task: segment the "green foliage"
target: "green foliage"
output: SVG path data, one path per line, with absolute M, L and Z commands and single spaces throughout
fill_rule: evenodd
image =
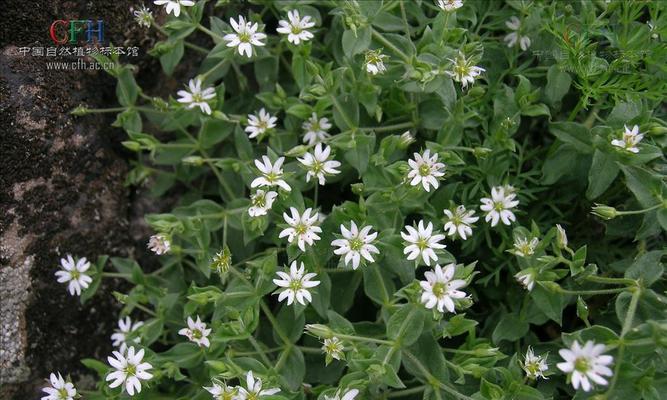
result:
M 210 398 L 203 387 L 217 381 L 244 385 L 247 370 L 281 392 L 266 399 L 327 399 L 339 390 L 359 389 L 361 399 L 513 399 L 584 398 L 597 392 L 601 398 L 657 399 L 667 393 L 667 325 L 664 266 L 667 201 L 665 150 L 667 143 L 664 98 L 666 92 L 665 2 L 589 2 L 467 1 L 456 11 L 444 11 L 433 1 L 260 2 L 256 5 L 221 1 L 214 5 L 203 0 L 157 28 L 166 37 L 152 49 L 167 76 L 181 73 L 177 63 L 197 61 L 202 88 L 214 88 L 208 104 L 212 111 L 146 95 L 134 79 L 132 66 L 119 64 L 108 72 L 118 79 L 117 94 L 122 110 L 115 123 L 129 134 L 123 145 L 139 155 L 127 183 L 150 186 L 153 194 L 177 199 L 173 211 L 145 216 L 149 225 L 171 245 L 158 270 L 150 270 L 129 259 L 110 258 L 116 272 L 104 274 L 129 280 L 129 291 L 115 294 L 126 314 L 145 321 L 138 334 L 155 376 L 136 398 Z M 434 265 L 406 258 L 401 232 L 421 220 L 446 233 L 445 248 L 435 250 L 439 266 L 452 265 L 449 283 L 465 293 L 454 301 L 455 314 L 444 305 L 425 307 L 424 287 Z M 571 379 L 555 365 L 563 361 L 558 350 L 591 340 L 602 345 L 614 359 L 607 385 L 595 385 L 589 393 L 572 388 Z M 316 147 L 302 136 L 313 114 L 333 124 L 323 139 L 340 165 L 321 187 L 299 160 Z M 350 220 L 379 234 L 373 242 L 379 251 L 355 267 L 333 252 L 332 241 L 342 238 L 341 225 L 350 230 Z M 292 190 L 270 186 L 277 196 L 263 216 L 248 212 L 261 203 L 255 185 L 263 155 L 273 163 L 285 156 L 282 177 Z M 277 302 L 279 272 L 288 272 L 293 261 L 320 283 L 310 290 L 313 302 Z M 281 236 L 291 209 L 319 211 L 320 240 L 301 248 Z M 246 58 L 222 38 L 233 30 L 226 22 L 240 14 L 257 23 L 270 36 Z M 267 29 L 294 8 L 315 20 L 314 38 L 296 45 Z M 427 150 L 445 164 L 445 173 L 430 190 L 410 183 L 408 160 Z M 517 197 L 516 222 L 490 225 L 478 205 L 494 189 Z M 448 229 L 444 210 L 456 210 L 457 204 L 478 212 L 467 238 Z M 198 315 L 212 330 L 209 347 L 198 346 L 177 332 Z M 525 375 L 527 349 L 547 359 L 549 380 Z M 249 118 L 262 108 L 278 121 L 255 138 L 248 135 Z M 528 50 L 508 45 L 509 19 L 516 15 L 521 24 L 515 34 L 531 38 Z M 613 144 L 636 125 L 643 137 L 635 147 Z M 464 86 L 456 73 L 457 65 L 485 69 Z M 98 260 L 93 285 L 81 298 L 88 299 L 99 285 L 106 259 Z M 101 380 L 96 395 L 116 398 L 119 392 Z M 82 362 L 103 377 L 106 366 L 91 359 Z M 320 350 L 335 337 L 343 347 L 337 352 Z M 386 69 L 373 74 L 373 62 L 381 62 Z M 185 83 L 193 76 L 174 76 Z

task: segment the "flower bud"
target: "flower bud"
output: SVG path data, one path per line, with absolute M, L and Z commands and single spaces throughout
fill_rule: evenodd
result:
M 197 156 L 190 156 L 186 157 L 181 160 L 183 164 L 197 166 L 199 166 L 203 165 L 204 161 L 203 157 Z
M 358 195 L 362 195 L 364 191 L 364 184 L 362 183 L 356 183 L 351 185 L 351 189 L 354 194 Z
M 596 203 L 596 204 L 592 209 L 591 213 L 603 219 L 608 220 L 615 218 L 620 215 L 618 211 L 613 207 L 601 204 Z
M 290 157 L 299 157 L 304 155 L 309 149 L 309 147 L 304 145 L 298 145 L 288 150 L 285 154 L 285 156 Z
M 410 132 L 411 131 L 407 131 L 402 134 L 401 134 L 398 145 L 398 148 L 403 150 L 407 148 L 413 143 L 415 142 L 415 138 L 414 137 Z
M 330 328 L 325 325 L 321 324 L 307 324 L 305 327 L 305 332 L 317 337 L 322 338 L 329 338 L 333 337 L 333 332 Z
M 128 149 L 135 152 L 139 152 L 141 149 L 141 144 L 137 142 L 133 141 L 125 141 L 121 142 L 121 144 Z
M 568 245 L 568 239 L 565 231 L 560 224 L 556 224 L 557 232 L 556 239 L 558 247 L 562 249 L 566 248 Z
M 80 105 L 78 106 L 69 113 L 76 116 L 82 116 L 87 114 L 88 113 L 88 109 L 87 107 L 83 105 Z

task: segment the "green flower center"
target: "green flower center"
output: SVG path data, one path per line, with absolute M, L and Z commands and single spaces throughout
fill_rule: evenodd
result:
M 426 176 L 430 175 L 431 171 L 431 169 L 428 165 L 424 164 L 422 164 L 419 168 L 419 174 L 422 176 Z
M 66 389 L 64 388 L 62 388 L 58 390 L 58 394 L 60 399 L 67 399 L 69 397 Z
M 296 280 L 291 280 L 289 285 L 289 289 L 295 291 L 295 292 L 301 289 L 302 289 L 302 283 L 300 279 Z
M 323 165 L 321 162 L 317 161 L 315 161 L 310 167 L 311 171 L 316 175 L 317 175 L 322 172 Z
M 250 34 L 246 32 L 243 32 L 238 34 L 239 41 L 245 43 L 249 43 L 251 39 L 251 38 Z
M 300 223 L 294 228 L 296 233 L 299 235 L 302 235 L 306 233 L 308 229 L 308 226 Z
M 494 205 L 494 210 L 496 211 L 500 211 L 504 210 L 504 206 L 502 202 L 495 202 Z
M 279 179 L 280 177 L 280 176 L 272 172 L 269 173 L 265 175 L 265 176 L 268 181 L 272 183 Z
M 193 93 L 192 96 L 193 102 L 203 102 L 204 100 L 201 94 L 199 93 Z
M 137 371 L 136 370 L 136 365 L 130 364 L 125 368 L 125 373 L 129 376 L 135 376 Z
M 582 373 L 586 373 L 589 369 L 589 364 L 587 360 L 588 359 L 582 358 L 580 357 L 575 360 L 574 366 L 575 370 L 576 370 Z
M 433 286 L 432 290 L 434 295 L 439 298 L 443 296 L 446 292 L 447 286 L 445 283 L 440 282 L 436 282 Z
M 264 195 L 256 195 L 258 196 L 254 196 L 252 200 L 254 206 L 263 208 L 266 204 L 266 199 Z
M 192 337 L 195 339 L 201 339 L 203 336 L 202 332 L 198 329 L 194 329 L 193 331 L 192 329 Z
M 349 239 L 349 243 L 351 250 L 356 251 L 360 251 L 364 244 L 364 242 L 358 238 L 354 238 L 350 240 Z
M 302 30 L 299 26 L 296 26 L 292 25 L 291 30 L 292 34 L 299 34 L 303 31 Z
M 79 271 L 75 269 L 70 272 L 70 273 L 72 280 L 78 280 L 81 275 Z
M 419 238 L 419 239 L 416 244 L 420 250 L 424 250 L 424 249 L 428 248 L 428 242 L 427 240 L 423 238 Z

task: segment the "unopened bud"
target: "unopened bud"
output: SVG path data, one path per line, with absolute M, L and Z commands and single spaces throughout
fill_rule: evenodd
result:
M 556 224 L 557 232 L 556 238 L 558 247 L 562 249 L 566 248 L 568 245 L 568 239 L 565 231 L 560 224 Z
M 121 142 L 121 144 L 128 149 L 135 152 L 139 152 L 141 149 L 141 144 L 137 142 L 133 141 L 125 141 Z
M 407 131 L 402 134 L 401 134 L 398 146 L 401 149 L 405 149 L 415 142 L 415 138 L 414 137 L 410 132 L 411 131 Z
M 197 156 L 190 156 L 186 157 L 181 160 L 183 164 L 197 166 L 199 166 L 203 165 L 204 161 L 203 157 Z
M 620 215 L 618 211 L 613 207 L 601 204 L 596 203 L 591 212 L 595 215 L 603 219 L 608 220 L 615 218 Z
M 288 150 L 285 154 L 285 156 L 290 157 L 296 157 L 303 156 L 309 149 L 309 147 L 304 145 L 298 145 Z
M 83 105 L 80 105 L 74 109 L 69 113 L 76 116 L 82 116 L 87 114 L 88 113 L 88 109 L 87 107 Z
M 325 325 L 321 324 L 307 324 L 305 327 L 305 332 L 317 337 L 322 338 L 329 338 L 333 337 L 333 332 L 330 328 Z

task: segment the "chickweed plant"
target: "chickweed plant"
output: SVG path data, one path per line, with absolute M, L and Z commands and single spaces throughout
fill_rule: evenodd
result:
M 150 53 L 160 61 L 165 77 L 183 83 L 172 94 L 161 97 L 144 91 L 135 80 L 135 67 L 98 54 L 98 61 L 116 61 L 108 72 L 117 79 L 118 107 L 99 110 L 80 106 L 72 113 L 118 112 L 115 125 L 128 132 L 124 146 L 136 154 L 126 184 L 147 186 L 152 196 L 170 196 L 178 204 L 172 211 L 144 216 L 155 235 L 146 239 L 158 268 L 127 259 L 82 254 L 63 260 L 57 280 L 84 302 L 94 295 L 102 279 L 126 279 L 129 291 L 114 294 L 123 307 L 114 337 L 115 352 L 107 359 L 82 361 L 100 376 L 96 389 L 77 391 L 55 370 L 44 398 L 241 400 L 336 399 L 661 399 L 667 392 L 667 299 L 663 263 L 667 217 L 665 94 L 667 90 L 667 1 L 497 1 L 469 0 L 213 1 L 157 0 L 150 10 L 137 3 L 136 22 L 162 37 Z M 178 63 L 193 65 L 190 76 L 174 75 Z

